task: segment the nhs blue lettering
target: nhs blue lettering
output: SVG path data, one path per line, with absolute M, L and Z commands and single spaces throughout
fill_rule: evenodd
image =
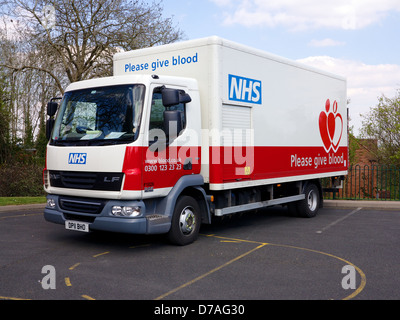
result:
M 262 104 L 262 85 L 261 81 L 237 76 L 233 75 L 229 75 L 229 100 L 236 101 L 251 103 L 256 104 Z
M 68 160 L 68 164 L 86 164 L 87 154 L 85 153 L 70 153 L 69 156 Z

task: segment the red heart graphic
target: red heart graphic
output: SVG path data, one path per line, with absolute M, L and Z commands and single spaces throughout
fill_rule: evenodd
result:
M 331 149 L 335 152 L 338 150 L 342 135 L 343 131 L 343 119 L 340 113 L 337 113 L 338 109 L 338 105 L 337 101 L 334 101 L 333 106 L 333 111 L 330 111 L 330 101 L 328 98 L 325 105 L 325 111 L 320 112 L 319 121 L 319 126 L 321 138 L 323 142 L 324 146 L 326 152 L 329 153 Z
M 319 127 L 321 136 L 326 152 L 329 152 L 329 150 L 331 147 L 331 140 L 328 131 L 328 118 L 325 112 L 321 112 L 319 118 Z

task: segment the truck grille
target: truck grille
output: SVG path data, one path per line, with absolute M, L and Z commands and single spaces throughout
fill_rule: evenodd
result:
M 96 218 L 101 212 L 105 206 L 106 202 L 99 199 L 81 198 L 63 197 L 59 197 L 59 204 L 60 208 L 64 211 L 63 214 L 65 219 L 68 220 L 80 221 L 84 222 L 93 223 Z
M 74 198 L 66 197 L 59 197 L 59 205 L 62 210 L 82 213 L 94 215 L 101 213 L 104 207 L 105 201 L 98 199 Z
M 60 188 L 81 189 L 91 190 L 112 191 L 120 191 L 121 189 L 124 173 L 107 173 L 85 172 L 61 171 L 56 171 L 52 170 L 49 171 L 50 183 L 51 186 Z

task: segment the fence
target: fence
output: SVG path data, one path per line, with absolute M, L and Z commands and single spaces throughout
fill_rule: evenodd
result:
M 348 174 L 343 182 L 343 188 L 336 192 L 324 192 L 324 198 L 329 199 L 343 199 L 372 200 L 381 200 L 385 201 L 394 200 L 400 200 L 400 167 L 391 166 L 369 165 L 362 166 L 360 165 L 354 165 L 349 167 Z M 322 183 L 324 187 L 328 187 L 331 179 L 323 179 Z

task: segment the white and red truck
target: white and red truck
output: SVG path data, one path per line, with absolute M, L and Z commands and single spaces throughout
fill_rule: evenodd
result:
M 285 205 L 293 213 L 307 217 L 314 217 L 322 205 L 322 190 L 320 179 L 330 177 L 334 187 L 339 187 L 348 169 L 348 131 L 346 79 L 287 59 L 216 37 L 195 40 L 120 53 L 114 56 L 114 76 L 77 82 L 69 85 L 60 103 L 49 102 L 47 112 L 50 118 L 47 123 L 49 141 L 43 178 L 47 199 L 44 215 L 46 220 L 64 225 L 68 229 L 81 231 L 100 230 L 137 234 L 167 234 L 172 242 L 181 245 L 193 242 L 197 238 L 201 223 L 210 224 L 213 218 L 275 205 Z

